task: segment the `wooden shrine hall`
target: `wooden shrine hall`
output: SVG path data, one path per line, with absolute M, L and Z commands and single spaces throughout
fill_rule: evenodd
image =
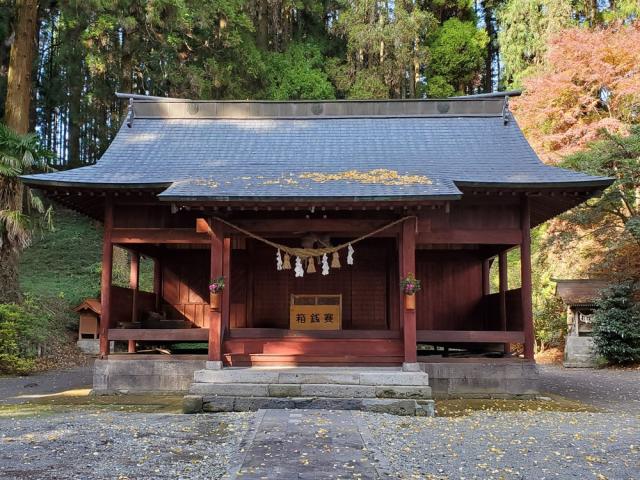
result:
M 398 365 L 418 362 L 419 344 L 473 351 L 498 351 L 509 357 L 517 344 L 523 345 L 524 359 L 532 360 L 534 347 L 531 290 L 530 230 L 534 227 L 592 197 L 608 186 L 611 180 L 543 165 L 530 147 L 509 110 L 506 96 L 465 97 L 442 100 L 268 102 L 264 101 L 200 101 L 131 96 L 128 115 L 114 140 L 97 164 L 65 171 L 25 176 L 24 181 L 58 202 L 104 223 L 100 337 L 100 356 L 133 355 L 146 342 L 207 342 L 208 359 L 230 365 Z M 112 260 L 114 246 L 131 251 L 131 288 L 112 287 Z M 154 261 L 154 293 L 139 291 L 139 256 Z M 506 258 L 511 249 L 520 250 L 521 285 L 509 289 Z M 414 276 L 422 283 L 412 309 L 401 288 L 401 279 Z M 130 354 L 109 352 L 110 341 L 128 342 Z M 498 286 L 491 289 L 491 269 L 497 270 Z M 211 293 L 212 282 L 221 288 Z

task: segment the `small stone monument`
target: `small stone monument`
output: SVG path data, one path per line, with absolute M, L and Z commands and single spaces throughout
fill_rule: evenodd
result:
M 592 326 L 593 316 L 596 308 L 596 301 L 599 297 L 602 290 L 607 287 L 607 282 L 602 280 L 588 279 L 574 280 L 556 280 L 556 294 L 560 296 L 567 307 L 567 335 L 565 347 L 563 365 L 568 368 L 587 368 L 597 366 L 597 357 L 592 336 L 593 324 Z

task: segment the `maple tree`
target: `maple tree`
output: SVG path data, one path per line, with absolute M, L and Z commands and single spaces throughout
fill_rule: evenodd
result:
M 535 74 L 524 80 L 525 93 L 513 102 L 513 110 L 529 141 L 544 161 L 555 163 L 565 156 L 585 148 L 590 142 L 602 138 L 601 132 L 605 130 L 611 133 L 626 133 L 629 125 L 640 122 L 640 51 L 637 47 L 640 42 L 640 22 L 629 24 L 616 23 L 604 28 L 588 29 L 576 27 L 564 30 L 552 39 L 546 55 L 545 65 Z

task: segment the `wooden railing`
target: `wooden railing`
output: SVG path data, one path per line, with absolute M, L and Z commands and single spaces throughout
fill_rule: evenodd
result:
M 127 341 L 131 340 L 138 341 L 208 341 L 209 330 L 204 328 L 163 329 L 128 329 L 120 328 L 118 329 L 109 329 L 108 336 L 109 340 L 120 341 Z
M 524 332 L 520 331 L 482 331 L 460 330 L 417 330 L 417 342 L 423 342 L 446 343 L 524 343 Z

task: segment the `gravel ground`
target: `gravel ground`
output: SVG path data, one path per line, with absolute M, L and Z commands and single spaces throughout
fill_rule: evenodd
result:
M 225 472 L 249 426 L 254 414 L 242 413 L 209 415 L 149 414 L 109 412 L 60 412 L 55 414 L 8 418 L 0 418 L 0 479 L 170 479 L 218 479 Z
M 640 415 L 640 369 L 612 369 L 566 368 L 556 365 L 539 365 L 541 387 L 541 391 L 574 399 L 608 410 Z
M 369 446 L 379 456 L 384 456 L 399 479 L 590 479 L 640 479 L 640 418 L 632 416 L 595 413 L 532 412 L 513 413 L 499 412 L 478 412 L 467 416 L 443 418 L 400 418 L 389 415 L 362 414 L 373 437 L 373 444 Z
M 198 415 L 176 415 L 180 399 L 160 396 L 72 397 L 45 398 L 30 404 L 0 405 L 0 479 L 119 479 L 219 479 L 228 471 L 258 474 L 240 475 L 236 478 L 290 480 L 294 478 L 320 479 L 314 472 L 325 472 L 322 478 L 381 479 L 505 479 L 568 479 L 623 480 L 640 479 L 640 371 L 576 369 L 542 366 L 541 375 L 544 392 L 580 400 L 583 404 L 558 399 L 547 402 L 513 402 L 451 401 L 438 403 L 438 411 L 445 415 L 433 419 L 353 412 L 353 426 L 340 424 L 341 415 L 295 412 L 288 415 L 289 432 L 273 444 L 273 428 L 268 425 L 251 430 L 256 413 L 233 413 Z M 0 403 L 25 402 L 24 394 L 30 390 L 45 393 L 83 385 L 82 370 L 19 379 L 0 379 Z M 303 447 L 303 442 L 324 447 L 305 457 L 298 475 L 286 452 L 277 451 L 272 460 L 291 469 L 269 470 L 269 454 L 260 462 L 261 448 L 280 449 L 287 442 Z M 317 422 L 295 421 L 314 417 L 336 427 L 336 432 Z M 347 465 L 349 473 L 328 469 L 327 465 Z M 279 419 L 285 412 L 272 412 Z M 372 464 L 362 461 L 371 455 Z

